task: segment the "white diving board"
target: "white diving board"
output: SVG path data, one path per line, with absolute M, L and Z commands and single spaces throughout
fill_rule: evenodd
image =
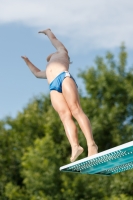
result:
M 122 172 L 128 170 L 133 169 L 133 141 L 129 142 L 124 144 L 110 149 L 99 153 L 89 157 L 79 160 L 67 165 L 60 167 L 60 171 L 69 172 L 79 173 L 84 174 L 88 174 L 107 175 L 111 175 Z

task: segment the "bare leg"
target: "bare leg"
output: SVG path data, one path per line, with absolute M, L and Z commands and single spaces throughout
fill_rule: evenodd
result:
M 76 160 L 79 155 L 83 152 L 83 148 L 79 145 L 78 138 L 77 129 L 75 124 L 73 120 L 72 119 L 71 113 L 66 113 L 67 109 L 65 112 L 61 113 L 59 113 L 60 117 L 61 120 L 64 126 L 65 131 L 71 146 L 72 152 L 72 154 L 70 160 L 72 162 Z
M 77 129 L 75 124 L 73 120 L 72 119 L 72 115 L 64 98 L 62 94 L 63 93 L 59 93 L 56 91 L 51 91 L 50 96 L 51 94 L 51 98 L 52 104 L 55 110 L 57 111 L 64 126 L 65 131 L 71 146 L 72 152 L 70 160 L 72 162 L 74 162 L 77 158 L 83 151 L 83 149 L 79 144 L 78 140 Z
M 89 119 L 88 118 L 85 114 L 81 108 L 75 108 L 75 110 L 73 110 L 73 115 L 78 122 L 79 125 L 81 129 L 85 136 L 87 142 L 88 148 L 88 156 L 89 156 L 93 155 L 97 153 L 98 148 L 94 141 L 92 133 L 92 131 Z
M 88 156 L 90 156 L 96 154 L 98 152 L 98 148 L 93 138 L 90 122 L 86 115 L 84 113 L 80 105 L 79 98 L 76 86 L 73 80 L 72 79 L 67 77 L 67 78 L 64 79 L 63 84 L 63 94 L 71 112 L 74 117 L 78 122 L 81 129 L 85 136 L 87 142 L 88 148 Z

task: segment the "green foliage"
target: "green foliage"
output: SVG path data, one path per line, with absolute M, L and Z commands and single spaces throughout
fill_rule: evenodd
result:
M 133 197 L 130 197 L 124 194 L 121 194 L 117 196 L 112 196 L 108 198 L 108 197 L 103 198 L 103 200 L 133 200 Z
M 102 57 L 97 57 L 95 61 L 96 66 L 92 67 L 85 71 L 80 74 L 84 81 L 86 89 L 87 95 L 84 100 L 85 104 L 84 104 L 84 110 L 87 111 L 88 115 L 91 119 L 93 130 L 94 135 L 99 146 L 99 150 L 101 151 L 126 142 L 131 141 L 133 137 L 131 133 L 133 130 L 133 124 L 132 126 L 133 119 L 132 115 L 133 111 L 133 92 L 132 88 L 133 82 L 133 75 L 132 70 L 128 70 L 126 67 L 126 62 L 127 54 L 123 45 L 120 50 L 118 65 L 114 60 L 113 56 L 109 51 L 106 55 L 105 59 L 101 58 Z
M 28 200 L 28 198 L 25 194 L 25 192 L 22 188 L 21 190 L 20 187 L 13 184 L 14 183 L 8 182 L 10 183 L 7 183 L 5 190 L 6 188 L 5 192 L 6 190 L 5 195 L 11 200 L 15 200 L 13 199 L 22 200 Z
M 71 150 L 65 134 L 63 126 L 57 114 L 52 108 L 49 96 L 40 96 L 32 100 L 15 119 L 8 117 L 0 122 L 0 170 L 1 174 L 0 179 L 0 200 L 51 200 L 55 199 L 60 200 L 111 200 L 133 200 L 133 178 L 132 171 L 125 172 L 109 177 L 103 176 L 74 174 L 70 173 L 63 173 L 59 171 L 59 167 L 69 162 Z M 133 119 L 132 115 L 133 111 L 133 92 L 132 88 L 133 82 L 133 70 L 126 67 L 127 59 L 127 53 L 123 44 L 118 57 L 118 61 L 115 61 L 113 53 L 107 52 L 105 58 L 97 57 L 95 61 L 95 66 L 91 67 L 80 73 L 80 77 L 83 79 L 86 89 L 87 96 L 80 96 L 83 109 L 91 121 L 95 140 L 99 147 L 99 151 L 101 151 L 121 144 L 132 140 L 133 136 Z M 80 142 L 85 149 L 85 153 L 80 158 L 87 156 L 86 142 L 78 126 L 79 138 Z

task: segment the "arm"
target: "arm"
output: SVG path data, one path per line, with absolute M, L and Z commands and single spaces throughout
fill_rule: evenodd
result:
M 65 47 L 55 36 L 50 29 L 46 29 L 48 30 L 41 31 L 38 33 L 45 33 L 43 34 L 47 35 L 50 40 L 52 44 L 57 50 L 59 52 L 66 51 L 64 52 L 68 53 L 67 49 Z
M 37 67 L 33 65 L 27 57 L 23 56 L 21 56 L 22 58 L 25 62 L 33 74 L 38 78 L 42 78 L 46 79 L 47 78 L 46 75 L 46 71 L 42 71 L 37 68 Z

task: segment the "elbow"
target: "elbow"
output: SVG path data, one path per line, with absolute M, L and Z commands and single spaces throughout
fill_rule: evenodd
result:
M 37 73 L 33 72 L 34 76 L 37 78 L 39 78 Z
M 38 71 L 34 71 L 33 73 L 36 78 L 40 78 L 40 70 Z
M 34 74 L 36 78 L 41 78 L 36 74 Z

